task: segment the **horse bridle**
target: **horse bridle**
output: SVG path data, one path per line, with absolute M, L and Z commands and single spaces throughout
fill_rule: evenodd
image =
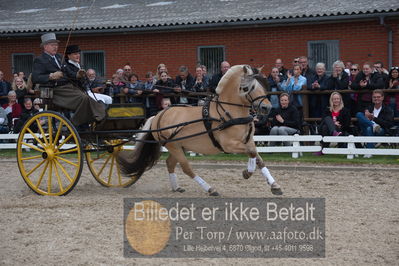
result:
M 267 98 L 267 95 L 264 95 L 253 98 L 251 95 L 252 91 L 256 90 L 255 89 L 255 86 L 251 86 L 251 88 L 250 88 L 247 86 L 239 88 L 244 91 L 246 100 L 251 104 L 251 107 L 249 108 L 252 108 L 256 111 L 260 110 L 260 107 L 263 102 L 263 100 Z M 257 106 L 254 106 L 254 104 L 258 99 L 262 99 Z M 259 76 L 259 74 L 253 74 L 255 75 L 251 75 L 251 77 Z

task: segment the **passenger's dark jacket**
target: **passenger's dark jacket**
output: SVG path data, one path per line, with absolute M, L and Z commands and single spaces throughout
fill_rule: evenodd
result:
M 62 70 L 64 74 L 64 77 L 68 79 L 71 83 L 80 88 L 83 88 L 84 82 L 84 78 L 80 79 L 77 79 L 76 74 L 77 76 L 77 73 L 80 69 L 74 65 L 69 62 L 68 62 L 63 66 Z
M 268 117 L 273 117 L 272 122 L 272 126 L 286 126 L 291 128 L 300 129 L 300 118 L 299 113 L 296 107 L 290 104 L 287 108 L 281 108 L 281 106 L 276 109 L 273 109 L 272 113 Z M 284 119 L 284 123 L 280 123 L 276 118 L 276 114 L 277 116 L 279 114 Z

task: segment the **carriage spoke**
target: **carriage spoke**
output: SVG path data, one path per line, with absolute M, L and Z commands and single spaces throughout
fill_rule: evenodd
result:
M 49 167 L 48 177 L 47 188 L 47 192 L 50 193 L 51 193 L 51 189 L 52 177 L 52 167 L 53 165 L 51 161 L 50 160 Z
M 122 178 L 120 172 L 119 164 L 116 162 L 116 165 L 115 163 L 118 177 L 119 185 L 122 185 Z
M 36 136 L 36 132 L 35 134 L 34 132 L 29 129 L 31 128 L 27 128 L 27 130 L 34 138 L 38 143 L 44 147 L 45 146 L 41 140 Z
M 108 184 L 109 184 L 111 183 L 112 173 L 113 168 L 114 164 L 115 158 L 116 157 L 112 156 L 111 164 L 108 177 Z
M 69 142 L 69 140 L 72 136 L 72 134 L 70 135 L 66 138 L 65 138 L 61 144 L 56 148 L 60 149 L 68 140 Z
M 99 178 L 100 177 L 102 172 L 109 161 L 109 160 L 111 157 L 111 155 L 109 155 L 105 162 L 103 164 L 98 174 Z
M 66 171 L 65 169 L 57 159 L 53 160 L 55 161 L 58 166 L 59 166 L 61 170 L 70 182 L 72 183 L 73 180 L 72 179 Z
M 109 153 L 105 152 L 102 154 L 101 154 L 96 158 L 90 160 L 90 163 L 92 163 L 100 159 L 101 159 Z
M 55 159 L 52 163 L 54 164 L 55 173 L 57 177 L 58 182 L 61 194 L 64 190 L 63 189 L 63 187 L 60 175 L 59 174 L 58 167 L 56 166 L 56 162 Z
M 54 157 L 58 159 L 59 159 L 67 163 L 76 167 L 78 167 L 78 165 L 64 158 L 57 156 Z
M 48 168 L 49 161 L 46 161 L 46 164 L 41 173 L 38 181 L 36 187 L 38 188 L 40 185 L 46 170 L 47 170 L 47 166 Z
M 22 161 L 26 160 L 37 159 L 42 157 L 42 155 L 37 155 L 35 156 L 28 157 L 22 158 L 21 159 Z
M 39 120 L 38 119 L 34 120 L 36 121 L 38 128 L 41 133 L 41 134 L 43 137 L 45 144 L 47 145 L 49 144 L 44 131 L 41 125 Z
M 70 153 L 78 151 L 78 147 L 75 148 L 66 150 L 54 153 L 54 155 L 58 155 Z
M 29 171 L 26 175 L 26 176 L 30 176 L 31 172 L 32 173 L 37 169 L 45 162 L 46 162 L 46 160 L 42 160 L 42 161 Z
M 49 143 L 52 144 L 53 142 L 53 135 L 52 137 L 53 131 L 52 124 L 52 120 L 50 116 L 47 117 L 48 121 L 49 135 Z
M 63 123 L 64 122 L 60 121 L 59 127 L 58 127 L 56 135 L 54 139 L 54 142 L 53 143 L 55 147 L 56 142 L 58 139 L 60 135 Z
M 41 153 L 42 153 L 45 151 L 41 149 L 36 146 L 33 145 L 25 142 L 21 142 L 21 145 L 29 146 L 28 147 L 33 149 Z

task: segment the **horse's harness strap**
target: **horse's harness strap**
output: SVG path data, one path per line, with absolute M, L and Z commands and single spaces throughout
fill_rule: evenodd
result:
M 202 113 L 203 117 L 204 125 L 213 144 L 216 147 L 223 152 L 225 152 L 220 144 L 216 139 L 213 133 L 213 131 L 218 130 L 223 130 L 232 126 L 237 125 L 249 124 L 253 121 L 253 117 L 252 116 L 237 118 L 232 118 L 226 121 L 221 117 L 222 118 L 218 121 L 225 121 L 215 128 L 212 129 L 212 121 L 219 120 L 210 117 L 210 110 L 209 112 L 211 99 L 207 98 L 203 106 Z M 248 135 L 246 139 L 246 142 L 250 141 L 249 140 L 250 134 L 251 136 L 252 126 Z M 218 104 L 217 100 L 216 103 Z

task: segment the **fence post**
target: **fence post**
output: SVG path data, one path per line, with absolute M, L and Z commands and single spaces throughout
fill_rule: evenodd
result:
M 293 142 L 293 147 L 299 148 L 300 144 L 301 143 L 297 140 L 296 140 L 294 141 Z M 292 154 L 292 158 L 296 158 L 295 159 L 299 157 L 299 152 L 293 152 Z M 300 135 L 297 134 L 294 134 L 294 135 L 296 138 Z
M 347 156 L 347 159 L 354 159 L 354 155 L 353 152 L 355 149 L 355 143 L 353 142 L 348 142 L 347 144 L 347 148 L 349 152 Z M 351 138 L 355 137 L 353 135 L 349 135 L 350 139 Z

